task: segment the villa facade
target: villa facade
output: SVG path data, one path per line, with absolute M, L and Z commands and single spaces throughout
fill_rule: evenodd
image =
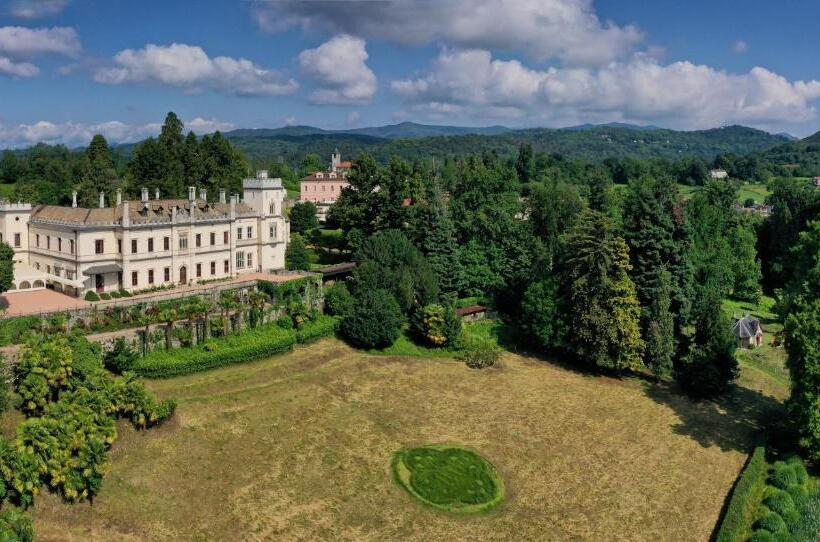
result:
M 342 161 L 340 153 L 337 149 L 331 156 L 331 165 L 327 170 L 314 172 L 300 180 L 300 201 L 311 201 L 317 206 L 317 216 L 320 221 L 325 221 L 329 207 L 337 201 L 343 189 L 349 186 L 346 177 L 352 166 L 351 161 Z
M 191 284 L 202 281 L 235 277 L 245 273 L 284 269 L 285 251 L 289 233 L 289 224 L 283 212 L 285 192 L 280 179 L 269 179 L 266 171 L 259 171 L 257 177 L 243 180 L 243 198 L 233 194 L 229 200 L 222 190 L 217 201 L 208 201 L 206 190 L 189 187 L 188 199 L 151 199 L 144 188 L 139 201 L 122 201 L 118 190 L 114 206 L 105 206 L 105 194 L 100 194 L 100 207 L 90 208 L 6 203 L 0 205 L 0 239 L 9 243 L 15 250 L 15 290 L 48 287 L 79 297 L 89 290 L 100 293 L 121 290 L 142 290 L 170 284 Z

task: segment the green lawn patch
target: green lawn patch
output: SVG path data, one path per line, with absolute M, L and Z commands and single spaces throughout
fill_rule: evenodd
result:
M 392 467 L 395 480 L 412 495 L 427 505 L 446 511 L 465 513 L 485 511 L 497 506 L 503 499 L 504 495 L 503 481 L 491 463 L 473 451 L 461 447 L 445 445 L 432 445 L 428 446 L 402 449 L 394 455 Z
M 423 357 L 430 358 L 456 358 L 463 352 L 459 347 L 448 348 L 444 347 L 437 348 L 420 345 L 413 341 L 407 328 L 391 346 L 381 349 L 375 349 L 367 350 L 368 353 L 378 355 Z M 508 350 L 505 345 L 515 344 L 509 337 L 513 331 L 511 327 L 503 322 L 493 319 L 486 319 L 464 324 L 462 332 L 462 339 L 470 340 L 470 339 L 487 341 Z

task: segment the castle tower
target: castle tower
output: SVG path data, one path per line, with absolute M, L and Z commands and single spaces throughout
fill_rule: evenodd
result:
M 341 155 L 338 150 L 338 148 L 336 148 L 334 153 L 332 153 L 331 158 L 331 171 L 335 172 L 340 164 L 341 162 Z

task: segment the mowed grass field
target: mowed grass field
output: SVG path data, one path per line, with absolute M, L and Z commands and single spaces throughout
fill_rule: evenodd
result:
M 373 355 L 355 351 L 333 338 L 267 360 L 146 384 L 161 397 L 176 397 L 180 403 L 174 420 L 159 429 L 137 433 L 122 423 L 102 492 L 92 504 L 65 505 L 52 495 L 40 495 L 32 512 L 39 541 L 322 540 L 709 540 L 725 498 L 744 462 L 761 414 L 780 405 L 764 395 L 742 388 L 722 403 L 694 403 L 666 388 L 634 379 L 621 380 L 585 374 L 536 359 L 505 353 L 502 366 L 477 372 L 452 359 Z M 402 447 L 449 443 L 467 446 L 488 459 L 504 479 L 505 501 L 492 511 L 468 516 L 442 512 L 418 502 L 394 482 L 390 473 L 393 454 Z

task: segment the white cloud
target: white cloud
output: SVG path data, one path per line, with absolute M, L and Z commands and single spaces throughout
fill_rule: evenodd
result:
M 320 87 L 309 96 L 312 102 L 320 104 L 340 104 L 369 103 L 377 89 L 377 80 L 375 75 L 366 63 L 368 56 L 364 39 L 343 34 L 334 37 L 316 48 L 302 51 L 299 55 L 299 60 L 302 70 L 312 77 Z
M 413 110 L 435 118 L 464 116 L 474 118 L 527 118 L 528 124 L 541 123 L 556 124 L 573 119 L 588 121 L 625 120 L 640 122 L 660 122 L 667 126 L 686 129 L 714 127 L 725 122 L 736 122 L 760 125 L 772 123 L 798 123 L 814 119 L 817 114 L 812 102 L 820 97 L 820 81 L 791 81 L 759 66 L 744 74 L 733 74 L 689 62 L 677 62 L 665 65 L 647 55 L 637 54 L 622 62 L 613 62 L 598 68 L 550 68 L 541 71 L 529 68 L 518 61 L 493 60 L 489 52 L 480 50 L 452 51 L 444 49 L 429 71 L 419 77 L 391 82 L 393 91 L 404 99 Z
M 69 3 L 69 0 L 17 0 L 11 3 L 10 12 L 14 17 L 25 19 L 33 19 L 56 15 L 63 11 Z
M 559 58 L 569 65 L 596 65 L 627 56 L 644 38 L 636 26 L 621 26 L 599 20 L 591 0 L 456 0 L 421 2 L 417 0 L 395 0 L 376 2 L 365 0 L 307 2 L 300 0 L 257 1 L 253 12 L 260 27 L 271 32 L 279 32 L 295 26 L 310 31 L 332 31 L 412 45 L 440 42 L 455 47 L 525 52 L 530 57 L 539 60 Z
M 41 54 L 56 54 L 68 56 L 74 56 L 82 50 L 79 38 L 75 30 L 69 27 L 35 28 L 35 29 L 17 26 L 0 27 L 0 54 L 15 58 L 25 58 Z
M 733 52 L 740 54 L 747 52 L 749 48 L 748 43 L 742 40 L 738 40 L 733 43 L 732 48 Z
M 115 54 L 114 66 L 98 69 L 93 78 L 98 82 L 108 84 L 118 84 L 152 82 L 182 88 L 191 91 L 209 89 L 222 93 L 243 96 L 271 96 L 293 93 L 298 87 L 298 83 L 277 71 L 261 68 L 249 60 L 222 56 L 210 58 L 201 47 L 175 43 L 167 46 L 149 44 L 140 50 L 127 49 Z
M 45 121 L 40 121 L 32 124 L 0 125 L 0 148 L 10 148 L 30 146 L 40 142 L 52 144 L 65 144 L 69 146 L 82 146 L 87 144 L 95 134 L 102 134 L 112 143 L 134 142 L 159 134 L 161 127 L 160 123 L 128 124 L 118 121 L 110 121 L 93 124 L 69 122 L 63 123 L 56 123 Z M 201 135 L 218 131 L 227 131 L 234 128 L 234 124 L 213 119 L 197 117 L 185 123 L 185 129 Z
M 38 67 L 33 64 L 26 62 L 17 63 L 8 58 L 0 56 L 0 73 L 16 77 L 27 78 L 33 77 L 39 74 L 40 71 Z
M 298 121 L 296 117 L 292 116 L 289 116 L 284 119 L 285 126 L 292 126 L 297 125 Z

